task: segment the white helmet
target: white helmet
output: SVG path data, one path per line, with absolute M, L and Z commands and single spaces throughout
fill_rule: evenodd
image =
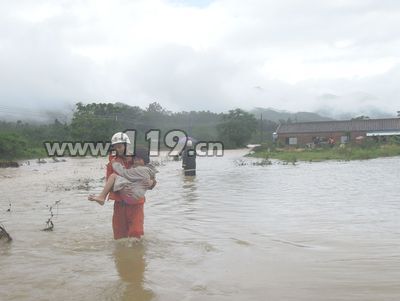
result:
M 131 144 L 130 140 L 127 134 L 126 134 L 122 132 L 118 132 L 113 135 L 111 139 L 111 145 L 114 145 L 120 143 L 124 143 Z

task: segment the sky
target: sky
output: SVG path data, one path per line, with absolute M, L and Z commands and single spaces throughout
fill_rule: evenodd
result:
M 400 1 L 394 0 L 248 0 L 102 0 L 82 1 L 26 0 L 12 1 L 0 0 L 0 114 L 20 112 L 31 113 L 62 109 L 71 111 L 75 102 L 118 102 L 145 107 L 154 100 L 171 111 L 206 110 L 222 112 L 238 107 L 248 110 L 258 107 L 292 111 L 322 111 L 328 113 L 354 112 L 362 114 L 375 109 L 395 115 L 400 108 Z

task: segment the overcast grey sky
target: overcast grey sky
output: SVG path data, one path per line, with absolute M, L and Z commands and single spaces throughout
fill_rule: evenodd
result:
M 90 102 L 123 102 L 144 107 L 150 102 L 157 101 L 170 110 L 201 110 L 224 111 L 237 107 L 248 109 L 255 107 L 270 107 L 292 111 L 328 109 L 334 111 L 361 111 L 376 108 L 393 113 L 400 109 L 400 0 L 248 0 L 190 0 L 131 0 L 56 1 L 52 0 L 12 1 L 0 1 L 0 111 L 15 108 L 67 108 L 77 101 Z

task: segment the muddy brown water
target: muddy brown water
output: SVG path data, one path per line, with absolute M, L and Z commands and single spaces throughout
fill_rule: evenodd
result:
M 139 243 L 129 240 L 113 241 L 111 227 L 112 203 L 101 206 L 86 200 L 88 194 L 99 191 L 102 187 L 106 160 L 102 158 L 67 159 L 67 162 L 25 165 L 17 169 L 8 168 L 0 170 L 0 221 L 15 240 L 10 244 L 0 243 L 0 300 L 235 300 L 400 300 L 400 157 L 393 158 L 346 162 L 299 163 L 295 166 L 278 164 L 268 166 L 238 165 L 235 161 L 241 159 L 245 151 L 226 151 L 224 158 L 198 158 L 197 178 L 191 179 L 183 177 L 179 162 L 170 161 L 159 167 L 158 186 L 147 194 L 145 209 L 145 236 Z M 53 207 L 54 232 L 41 232 L 50 214 L 48 207 L 60 200 L 59 205 Z M 11 213 L 7 211 L 11 201 Z M 244 159 L 248 164 L 253 159 Z

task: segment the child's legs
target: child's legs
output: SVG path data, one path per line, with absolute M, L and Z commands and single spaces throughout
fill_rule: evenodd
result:
M 109 176 L 103 189 L 101 193 L 100 192 L 100 196 L 106 197 L 108 193 L 112 191 L 117 175 L 113 173 Z

